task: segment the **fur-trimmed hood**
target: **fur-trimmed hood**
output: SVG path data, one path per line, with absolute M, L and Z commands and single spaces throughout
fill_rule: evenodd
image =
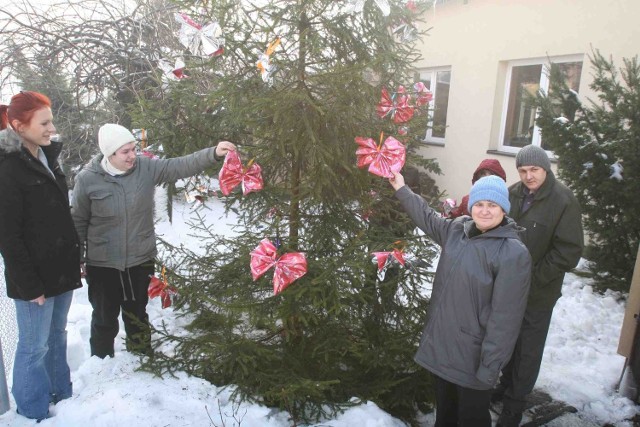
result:
M 20 136 L 13 130 L 9 128 L 0 131 L 0 159 L 12 154 L 19 155 L 23 152 L 22 147 L 22 142 Z M 56 167 L 57 159 L 62 149 L 63 142 L 52 140 L 50 145 L 41 147 L 46 157 L 50 167 L 52 170 Z M 28 151 L 24 150 L 25 154 Z
M 12 129 L 8 128 L 0 131 L 0 155 L 8 154 L 8 153 L 20 151 L 21 143 L 20 137 Z

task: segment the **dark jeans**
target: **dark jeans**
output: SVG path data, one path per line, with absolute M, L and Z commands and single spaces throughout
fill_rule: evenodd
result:
M 503 404 L 504 409 L 513 413 L 520 413 L 525 409 L 526 396 L 532 392 L 538 376 L 553 310 L 533 310 L 527 309 L 524 316 L 519 336 L 510 361 L 503 369 L 499 385 L 505 389 Z
M 93 309 L 91 325 L 91 336 L 90 340 L 91 354 L 102 358 L 114 355 L 114 340 L 118 333 L 119 329 L 118 317 L 121 309 L 126 333 L 126 347 L 128 351 L 145 354 L 151 354 L 150 337 L 150 331 L 146 309 L 148 298 L 147 292 L 150 280 L 155 271 L 153 260 L 143 264 L 128 268 L 123 271 L 111 268 L 87 266 L 88 297 Z
M 478 390 L 467 388 L 454 384 L 434 375 L 436 380 L 435 384 L 436 400 L 436 418 L 435 427 L 491 427 L 491 417 L 489 409 L 492 390 Z

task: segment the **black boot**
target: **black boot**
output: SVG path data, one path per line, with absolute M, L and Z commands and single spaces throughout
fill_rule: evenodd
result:
M 517 427 L 519 426 L 523 416 L 523 412 L 513 412 L 505 408 L 501 414 L 497 422 L 496 427 Z

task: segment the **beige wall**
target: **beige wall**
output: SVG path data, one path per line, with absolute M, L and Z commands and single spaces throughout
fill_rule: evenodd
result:
M 418 64 L 419 69 L 447 66 L 451 67 L 451 81 L 445 142 L 444 146 L 425 145 L 422 154 L 426 157 L 437 159 L 443 172 L 436 180 L 440 188 L 459 201 L 469 190 L 473 171 L 483 158 L 497 158 L 507 173 L 507 181 L 509 185 L 518 180 L 513 153 L 486 153 L 498 149 L 504 96 L 507 61 L 568 55 L 582 55 L 584 61 L 579 91 L 583 100 L 589 97 L 594 98 L 588 87 L 592 79 L 588 56 L 595 47 L 606 57 L 612 56 L 618 66 L 624 59 L 640 54 L 640 0 L 623 0 L 604 2 L 597 0 L 450 0 L 427 11 L 425 27 L 432 27 L 420 46 L 423 58 Z

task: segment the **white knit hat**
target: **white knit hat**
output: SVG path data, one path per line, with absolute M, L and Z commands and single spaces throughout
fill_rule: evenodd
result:
M 132 142 L 136 142 L 136 138 L 134 136 L 129 130 L 122 126 L 117 124 L 107 123 L 100 127 L 98 134 L 98 142 L 100 150 L 105 157 L 108 157 L 112 155 L 122 146 Z

